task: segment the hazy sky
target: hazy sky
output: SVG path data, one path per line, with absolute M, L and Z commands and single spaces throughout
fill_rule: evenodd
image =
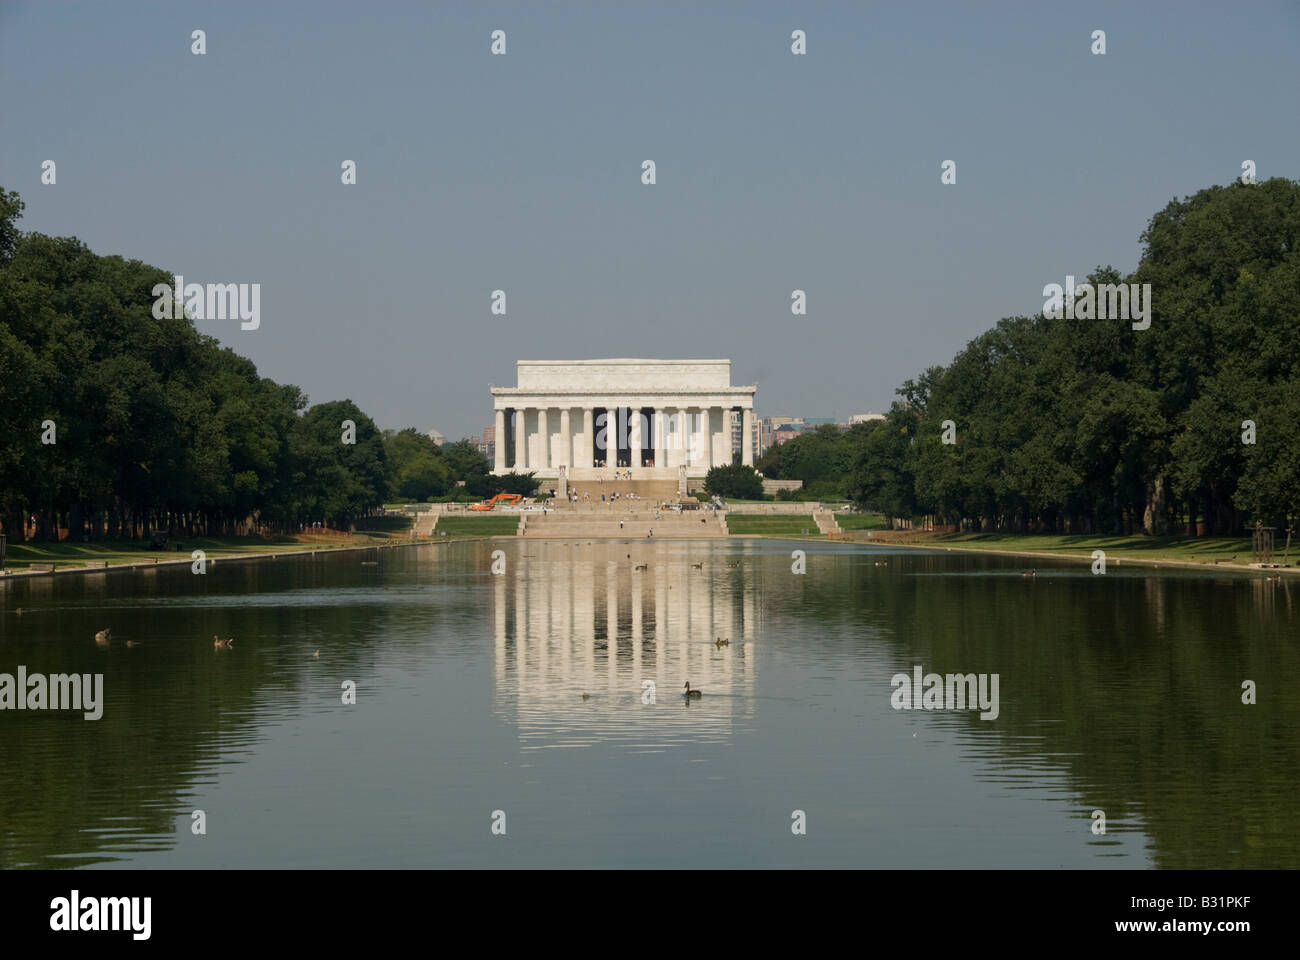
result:
M 79 237 L 97 252 L 140 259 L 197 281 L 261 283 L 261 329 L 242 333 L 236 321 L 202 321 L 198 327 L 253 360 L 264 375 L 303 386 L 314 402 L 351 397 L 383 427 L 434 427 L 455 438 L 477 432 L 492 419 L 488 384 L 513 385 L 516 359 L 732 357 L 734 383 L 758 383 L 759 415 L 838 416 L 886 409 L 900 381 L 941 362 L 1003 316 L 1038 312 L 1044 285 L 1104 264 L 1132 270 L 1146 221 L 1170 200 L 1240 175 L 1242 160 L 1255 160 L 1259 178 L 1300 175 L 1299 3 L 671 3 L 2 3 L 0 7 L 0 184 L 26 200 L 25 229 Z M 490 292 L 507 291 L 508 315 L 490 316 Z M 808 316 L 790 315 L 793 289 L 807 290 Z M 507 55 L 490 55 L 490 32 L 506 30 Z M 806 30 L 808 55 L 792 56 L 790 32 Z M 340 184 L 342 161 L 357 161 L 357 185 Z M 1106 30 L 1106 56 L 1090 54 L 1092 30 Z M 41 161 L 57 162 L 57 184 L 41 185 Z M 657 185 L 640 184 L 644 159 L 657 162 Z M 957 184 L 940 184 L 941 162 L 957 162 Z M 206 30 L 206 55 L 191 54 L 192 30 Z

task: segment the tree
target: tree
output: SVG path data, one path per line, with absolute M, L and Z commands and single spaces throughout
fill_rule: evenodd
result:
M 759 499 L 762 494 L 762 478 L 753 468 L 740 465 L 715 466 L 707 472 L 704 482 L 704 489 L 708 494 L 738 499 Z

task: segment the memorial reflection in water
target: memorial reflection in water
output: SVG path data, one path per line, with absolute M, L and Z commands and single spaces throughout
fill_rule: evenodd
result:
M 494 683 L 498 710 L 513 716 L 526 747 L 581 746 L 592 742 L 623 738 L 660 749 L 685 736 L 692 741 L 724 737 L 738 724 L 752 718 L 760 628 L 759 586 L 753 577 L 739 577 L 716 555 L 699 561 L 686 543 L 577 542 L 539 542 L 520 552 L 494 584 Z M 686 681 L 705 695 L 689 702 L 682 695 Z

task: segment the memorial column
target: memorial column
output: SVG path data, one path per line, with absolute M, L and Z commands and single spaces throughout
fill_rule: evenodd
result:
M 495 411 L 494 436 L 494 473 L 501 474 L 505 472 L 506 464 L 506 412 L 504 408 L 500 408 Z
M 512 466 L 514 472 L 522 472 L 527 466 L 526 432 L 525 427 L 526 409 L 516 407 L 514 414 L 514 434 L 515 438 L 514 449 L 514 462 Z
M 582 464 L 583 468 L 592 468 L 594 460 L 594 407 L 583 406 L 583 437 L 582 444 L 583 460 Z
M 573 466 L 571 429 L 570 408 L 562 407 L 560 414 L 560 422 L 561 444 L 557 456 L 557 466 L 564 465 L 571 471 Z
M 654 448 L 654 464 L 656 468 L 668 467 L 665 455 L 665 435 L 667 428 L 664 411 L 661 407 L 656 407 L 653 414 L 654 418 L 652 427 Z
M 538 409 L 537 417 L 538 431 L 540 443 L 540 454 L 539 459 L 535 466 L 539 469 L 548 469 L 550 465 L 550 453 L 549 449 L 550 439 L 548 425 L 548 412 L 546 407 Z
M 629 464 L 634 467 L 641 467 L 641 450 L 642 442 L 641 419 L 641 412 L 639 407 L 630 407 L 629 412 L 630 422 L 629 437 Z

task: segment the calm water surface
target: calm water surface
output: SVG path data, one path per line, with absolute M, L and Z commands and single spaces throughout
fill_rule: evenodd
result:
M 1300 867 L 1297 619 L 1300 583 L 1272 584 L 1250 575 L 1117 568 L 1094 578 L 1086 566 L 1043 566 L 1029 579 L 1016 559 L 784 541 L 551 542 L 497 540 L 212 566 L 203 578 L 182 567 L 0 583 L 0 672 L 104 673 L 105 708 L 98 722 L 75 713 L 0 711 L 0 867 L 114 866 L 169 867 L 815 866 L 820 867 Z M 927 673 L 998 673 L 1001 714 L 891 709 L 891 676 L 920 664 Z M 791 574 L 791 550 L 807 550 L 807 575 Z M 1258 705 L 1241 704 L 1242 681 L 1256 681 Z M 807 835 L 791 834 L 794 810 L 805 811 Z M 193 810 L 205 812 L 207 834 L 191 833 Z M 1107 833 L 1092 833 L 1092 810 L 1105 811 Z M 492 575 L 492 550 L 504 550 L 506 573 Z M 212 635 L 234 636 L 233 650 L 213 650 Z M 341 703 L 344 682 L 356 682 L 356 705 Z M 680 696 L 686 680 L 705 694 L 695 702 Z M 492 835 L 494 811 L 504 812 L 506 835 Z M 92 637 L 106 626 L 114 636 L 105 650 Z

